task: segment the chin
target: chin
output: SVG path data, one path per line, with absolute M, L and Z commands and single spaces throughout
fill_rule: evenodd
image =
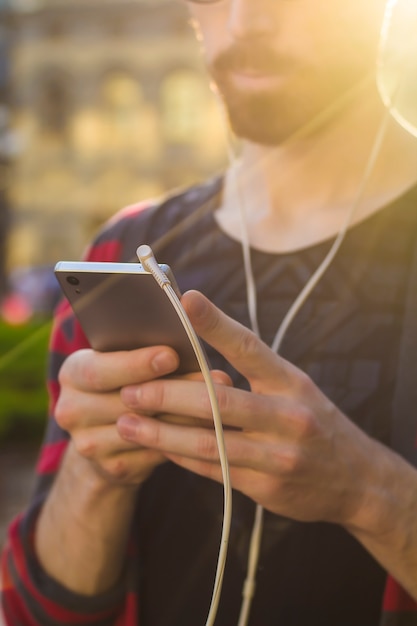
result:
M 284 143 L 290 138 L 292 133 L 280 128 L 276 128 L 272 129 L 270 124 L 260 123 L 255 119 L 244 120 L 238 119 L 234 116 L 229 115 L 230 125 L 234 134 L 238 137 L 256 144 L 268 146 L 278 146 Z
M 299 116 L 295 115 L 294 109 L 290 112 L 284 110 L 282 106 L 277 106 L 276 103 L 255 102 L 247 103 L 243 97 L 239 102 L 239 106 L 235 106 L 225 99 L 225 104 L 230 125 L 236 136 L 254 143 L 267 146 L 277 146 L 284 143 L 294 135 L 300 127 Z
M 319 89 L 312 90 L 302 89 L 284 89 L 266 90 L 255 93 L 251 93 L 234 88 L 230 82 L 221 80 L 216 83 L 218 91 L 224 103 L 232 130 L 239 137 L 260 145 L 271 146 L 279 146 L 297 135 L 305 137 L 311 137 L 325 127 L 331 125 L 339 113 L 339 109 L 343 108 L 343 94 L 348 95 L 352 84 L 349 80 L 340 84 L 335 81 L 330 81 Z M 338 102 L 342 105 L 334 108 L 332 103 Z
M 231 128 L 236 136 L 260 145 L 277 146 L 285 142 L 301 129 L 314 115 L 310 108 L 311 104 L 307 107 L 304 99 L 297 97 L 289 97 L 289 93 L 283 94 L 281 90 L 272 90 L 255 93 L 250 93 L 233 88 L 229 83 L 222 84 L 220 80 L 216 86 L 225 106 Z

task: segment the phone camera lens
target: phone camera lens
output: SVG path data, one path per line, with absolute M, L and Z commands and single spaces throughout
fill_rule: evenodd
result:
M 80 282 L 79 279 L 74 276 L 68 276 L 67 279 L 66 279 L 69 284 L 74 286 L 79 285 Z

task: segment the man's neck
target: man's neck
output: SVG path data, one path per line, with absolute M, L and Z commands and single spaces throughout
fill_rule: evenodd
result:
M 250 242 L 254 247 L 272 252 L 290 251 L 310 245 L 334 236 L 339 231 L 353 203 L 357 204 L 351 224 L 361 221 L 400 195 L 417 180 L 417 141 L 400 128 L 393 120 L 389 119 L 377 157 L 368 179 L 364 180 L 376 139 L 386 119 L 386 112 L 377 99 L 368 99 L 363 100 L 316 133 L 307 137 L 300 136 L 278 147 L 268 147 L 244 143 L 241 158 L 229 171 L 226 179 L 224 201 L 217 215 L 220 226 L 235 238 L 239 230 L 241 202 L 244 206 Z M 357 193 L 366 182 L 360 198 Z

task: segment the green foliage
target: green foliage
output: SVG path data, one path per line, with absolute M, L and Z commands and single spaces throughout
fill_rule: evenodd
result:
M 21 441 L 39 439 L 45 426 L 48 402 L 46 388 L 46 373 L 47 351 L 50 329 L 50 321 L 40 320 L 17 326 L 12 326 L 0 320 L 0 442 L 17 438 Z

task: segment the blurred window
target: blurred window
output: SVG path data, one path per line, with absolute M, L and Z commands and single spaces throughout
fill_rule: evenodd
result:
M 46 78 L 41 82 L 38 105 L 39 109 L 39 118 L 44 129 L 58 134 L 63 133 L 66 129 L 69 117 L 69 88 L 67 80 L 61 76 L 51 76 Z
M 206 112 L 210 102 L 207 80 L 194 70 L 186 69 L 176 69 L 168 74 L 162 82 L 160 90 L 160 101 L 161 105 L 163 129 L 165 140 L 169 143 L 193 144 L 199 141 L 198 134 L 203 126 Z
M 116 120 L 123 120 L 125 116 L 138 107 L 142 100 L 142 92 L 141 87 L 138 81 L 126 72 L 121 71 L 115 71 L 105 76 L 101 90 L 103 104 L 109 114 L 113 115 Z
M 60 39 L 64 37 L 67 33 L 67 29 L 65 24 L 62 21 L 54 20 L 45 24 L 45 35 L 52 39 Z
M 150 163 L 160 156 L 160 145 L 157 114 L 154 105 L 145 99 L 141 84 L 137 78 L 124 71 L 115 71 L 106 75 L 103 81 L 101 91 L 101 113 L 104 126 L 102 136 L 104 145 L 103 150 L 115 155 L 132 151 L 136 153 L 140 149 L 140 159 Z

